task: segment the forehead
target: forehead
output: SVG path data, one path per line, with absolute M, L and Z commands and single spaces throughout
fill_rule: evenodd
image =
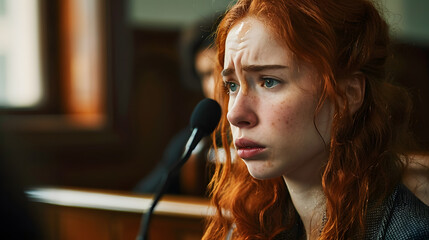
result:
M 230 65 L 239 60 L 243 65 L 250 64 L 277 64 L 281 63 L 285 64 L 291 61 L 291 54 L 285 44 L 281 44 L 275 37 L 270 30 L 270 28 L 260 20 L 253 17 L 247 17 L 235 24 L 231 29 L 227 36 L 225 47 L 225 67 L 231 67 Z

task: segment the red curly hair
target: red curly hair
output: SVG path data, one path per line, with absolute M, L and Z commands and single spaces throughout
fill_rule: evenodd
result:
M 322 183 L 327 202 L 326 207 L 327 219 L 319 239 L 347 239 L 363 233 L 365 228 L 365 218 L 369 202 L 380 203 L 400 181 L 404 166 L 401 156 L 406 155 L 406 147 L 409 142 L 408 123 L 411 110 L 411 103 L 407 92 L 391 83 L 385 71 L 389 42 L 388 26 L 372 2 L 365 0 L 239 0 L 226 14 L 219 26 L 217 33 L 218 63 L 216 67 L 218 100 L 223 107 L 223 114 L 219 128 L 224 148 L 229 150 L 231 145 L 229 124 L 226 118 L 228 99 L 220 74 L 224 63 L 226 37 L 232 27 L 245 17 L 255 17 L 265 24 L 278 41 L 290 49 L 296 59 L 314 66 L 321 77 L 319 85 L 321 94 L 314 118 L 326 99 L 336 104 L 329 145 L 329 159 L 324 169 Z M 251 177 L 242 161 L 231 163 L 231 153 L 227 150 L 227 160 L 223 163 L 218 163 L 210 186 L 212 201 L 218 210 L 216 215 L 209 219 L 203 239 L 224 239 L 234 224 L 234 239 L 271 239 L 282 231 L 292 230 L 300 220 L 293 205 L 283 179 L 258 180 Z M 350 114 L 347 99 L 339 86 L 341 81 L 350 77 L 358 71 L 365 77 L 365 94 L 362 106 L 354 114 Z

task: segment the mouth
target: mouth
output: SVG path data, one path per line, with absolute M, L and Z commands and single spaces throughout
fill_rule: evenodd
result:
M 251 140 L 245 139 L 237 139 L 235 142 L 235 148 L 236 146 L 238 156 L 243 159 L 248 160 L 255 159 L 261 154 L 265 151 L 266 147 L 258 143 Z

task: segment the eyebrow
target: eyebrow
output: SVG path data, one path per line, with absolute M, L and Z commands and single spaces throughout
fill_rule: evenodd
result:
M 243 70 L 249 72 L 259 72 L 264 70 L 281 69 L 285 69 L 289 67 L 282 65 L 247 65 L 242 67 Z M 221 75 L 225 77 L 233 74 L 235 70 L 236 69 L 229 68 L 225 68 L 227 69 L 222 70 Z

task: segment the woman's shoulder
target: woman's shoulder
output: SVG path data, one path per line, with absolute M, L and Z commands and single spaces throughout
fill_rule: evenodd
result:
M 429 206 L 426 205 L 419 199 L 404 185 L 400 184 L 393 193 L 386 201 L 384 205 L 380 210 L 382 216 L 379 223 L 377 225 L 377 230 L 372 232 L 376 233 L 377 237 L 374 236 L 370 239 L 429 239 Z
M 422 154 L 415 154 L 408 156 L 408 162 L 407 167 L 405 170 L 404 176 L 402 181 L 405 186 L 419 199 L 424 203 L 429 206 L 429 153 L 424 153 Z
M 397 214 L 398 216 L 405 215 L 412 218 L 421 218 L 425 220 L 428 225 L 429 223 L 429 206 L 427 205 L 418 198 L 415 195 L 409 188 L 402 184 L 399 184 L 397 189 L 393 196 L 392 195 L 390 200 L 392 205 L 393 215 Z M 428 229 L 429 231 L 429 224 Z

